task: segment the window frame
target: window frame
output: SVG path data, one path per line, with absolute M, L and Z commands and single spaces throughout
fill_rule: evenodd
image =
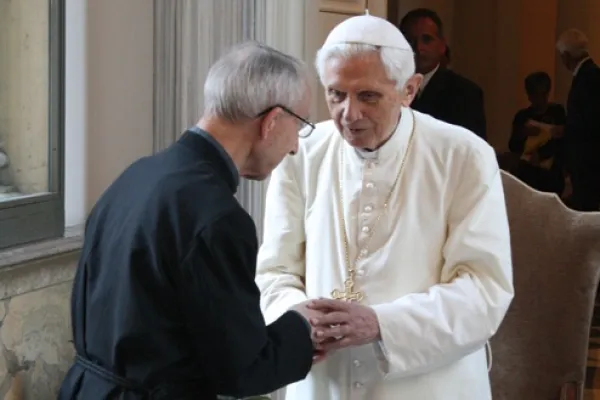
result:
M 48 173 L 49 193 L 27 195 L 10 200 L 0 202 L 0 250 L 30 243 L 63 236 L 65 231 L 64 188 L 64 148 L 65 126 L 64 122 L 65 108 L 65 0 L 49 0 L 49 90 L 48 94 L 49 104 L 48 116 L 49 120 Z

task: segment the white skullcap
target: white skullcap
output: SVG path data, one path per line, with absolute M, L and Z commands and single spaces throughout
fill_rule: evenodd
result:
M 413 52 L 412 49 L 407 41 L 398 28 L 385 19 L 369 15 L 361 15 L 346 19 L 335 27 L 328 36 L 323 47 L 339 44 L 365 44 L 382 47 L 394 48 Z

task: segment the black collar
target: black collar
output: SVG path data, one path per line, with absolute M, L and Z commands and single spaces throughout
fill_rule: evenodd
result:
M 229 155 L 217 141 L 205 131 L 195 127 L 188 130 L 179 138 L 178 143 L 183 146 L 194 151 L 207 161 L 215 165 L 219 171 L 227 171 L 223 177 L 227 182 L 231 190 L 235 193 L 239 184 L 239 173 L 233 161 Z

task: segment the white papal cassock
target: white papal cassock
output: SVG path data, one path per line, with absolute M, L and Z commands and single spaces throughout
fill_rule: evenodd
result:
M 321 123 L 309 138 L 301 140 L 300 153 L 287 159 L 273 172 L 267 193 L 264 242 L 258 256 L 257 283 L 262 293 L 262 306 L 267 322 L 271 322 L 295 304 L 310 298 L 331 297 L 332 288 L 342 288 L 346 275 L 345 252 L 338 214 L 340 173 L 345 177 L 343 183 L 344 214 L 349 238 L 351 261 L 364 251 L 357 265 L 357 289 L 366 294 L 362 304 L 373 306 L 378 316 L 382 338 L 381 342 L 336 352 L 314 367 L 305 380 L 286 387 L 286 400 L 483 400 L 491 398 L 486 358 L 485 343 L 497 330 L 513 297 L 512 271 L 509 232 L 501 177 L 493 149 L 471 132 L 404 108 L 397 130 L 388 142 L 370 157 L 360 154 L 343 140 L 332 121 Z M 405 155 L 405 168 L 391 199 L 387 213 L 375 224 Z M 409 137 L 414 127 L 412 149 L 407 153 Z

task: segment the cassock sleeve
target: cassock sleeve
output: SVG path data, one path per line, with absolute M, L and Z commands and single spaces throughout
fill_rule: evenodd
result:
M 444 263 L 441 272 L 441 283 L 432 287 L 428 291 L 404 296 L 391 303 L 373 306 L 379 319 L 382 341 L 374 346 L 379 356 L 381 369 L 387 379 L 392 379 L 426 373 L 456 361 L 483 347 L 500 326 L 514 295 L 509 229 L 501 177 L 492 148 L 474 148 L 465 159 L 460 175 L 460 181 L 453 195 L 448 215 L 448 235 L 443 250 Z
M 240 209 L 220 218 L 204 229 L 197 239 L 196 244 L 184 264 L 182 296 L 185 316 L 190 334 L 195 340 L 196 356 L 211 382 L 215 382 L 218 394 L 242 397 L 270 393 L 286 385 L 305 378 L 312 366 L 313 347 L 307 323 L 298 313 L 291 311 L 284 314 L 271 325 L 266 326 L 260 308 L 260 293 L 255 283 L 256 257 L 258 245 L 253 220 Z
M 304 222 L 304 201 L 295 174 L 293 160 L 288 156 L 273 172 L 270 179 L 266 195 L 264 227 L 264 237 L 270 238 L 261 247 L 258 254 L 256 282 L 261 292 L 261 305 L 266 321 L 273 321 L 294 305 L 308 299 L 305 290 L 305 245 Z

